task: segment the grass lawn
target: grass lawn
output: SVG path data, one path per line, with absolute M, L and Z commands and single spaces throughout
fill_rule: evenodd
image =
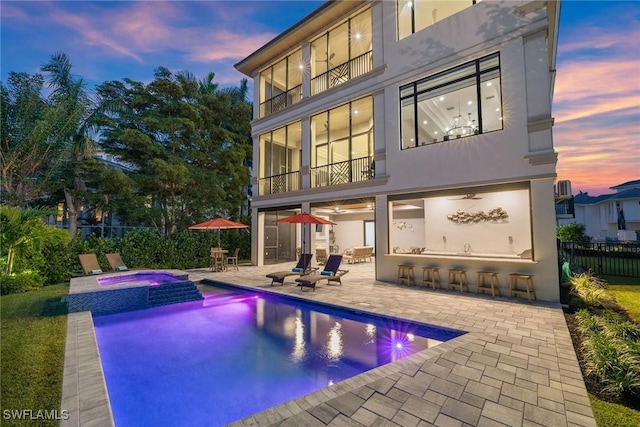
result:
M 61 297 L 68 294 L 69 284 L 47 286 L 41 289 L 24 293 L 0 296 L 1 342 L 0 351 L 1 369 L 0 400 L 2 404 L 2 410 L 12 410 L 31 409 L 35 414 L 40 410 L 45 411 L 60 410 L 67 320 L 65 304 L 60 303 Z M 2 426 L 15 426 L 35 425 L 34 421 L 16 420 L 7 420 L 2 418 Z M 57 426 L 60 421 L 52 420 L 37 420 L 37 426 Z
M 600 276 L 609 283 L 608 291 L 615 296 L 619 304 L 628 312 L 630 316 L 635 322 L 640 323 L 640 277 Z
M 603 401 L 590 394 L 590 398 L 595 419 L 599 427 L 633 427 L 640 426 L 640 411 L 629 408 L 622 405 Z M 636 278 L 604 275 L 600 277 L 610 284 L 606 289 L 617 298 L 618 304 L 624 308 L 635 322 L 640 323 L 640 278 Z
M 599 427 L 635 427 L 640 426 L 640 411 L 635 410 L 618 404 L 603 401 L 591 395 L 589 396 L 596 421 Z

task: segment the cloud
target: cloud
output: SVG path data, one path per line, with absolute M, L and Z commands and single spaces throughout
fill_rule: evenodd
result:
M 571 179 L 574 192 L 581 190 L 594 194 L 611 193 L 610 186 L 637 179 L 640 156 L 637 144 L 640 135 L 640 55 L 635 42 L 640 36 L 637 22 L 632 14 L 616 14 L 619 18 L 614 25 L 603 27 L 610 21 L 603 15 L 599 21 L 574 23 L 566 39 L 560 42 L 558 49 L 557 79 L 555 84 L 553 113 L 555 117 L 554 143 L 559 154 L 557 169 L 558 179 Z M 605 9 L 604 15 L 612 11 Z

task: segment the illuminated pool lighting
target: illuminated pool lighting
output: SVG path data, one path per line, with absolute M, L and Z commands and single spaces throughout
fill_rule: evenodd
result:
M 403 348 L 403 344 L 401 342 L 397 342 L 395 345 L 395 346 L 397 349 L 401 349 Z

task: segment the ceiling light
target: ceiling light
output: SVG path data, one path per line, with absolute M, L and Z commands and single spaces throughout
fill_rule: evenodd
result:
M 352 112 L 355 114 L 359 114 L 359 112 L 357 109 Z
M 425 121 L 424 119 L 423 124 L 427 124 L 428 123 L 426 119 Z
M 488 84 L 487 85 L 488 87 L 492 85 L 492 82 L 490 81 L 486 83 Z
M 440 96 L 439 100 L 442 101 L 444 101 L 445 97 L 444 99 L 444 96 Z
M 361 34 L 360 33 L 356 33 L 355 36 L 356 39 L 360 39 L 361 38 Z
M 301 71 L 304 67 L 301 63 L 298 67 Z
M 467 105 L 472 105 L 472 101 L 470 99 L 467 103 Z

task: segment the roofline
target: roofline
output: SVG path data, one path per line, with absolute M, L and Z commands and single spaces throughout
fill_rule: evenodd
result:
M 277 57 L 289 51 L 292 46 L 298 47 L 302 44 L 301 42 L 307 39 L 321 29 L 325 29 L 341 17 L 346 15 L 359 8 L 365 3 L 369 3 L 373 0 L 351 0 L 347 1 L 337 0 L 329 0 L 314 11 L 245 58 L 234 65 L 237 70 L 252 79 L 254 71 L 266 63 L 271 62 L 273 58 Z

